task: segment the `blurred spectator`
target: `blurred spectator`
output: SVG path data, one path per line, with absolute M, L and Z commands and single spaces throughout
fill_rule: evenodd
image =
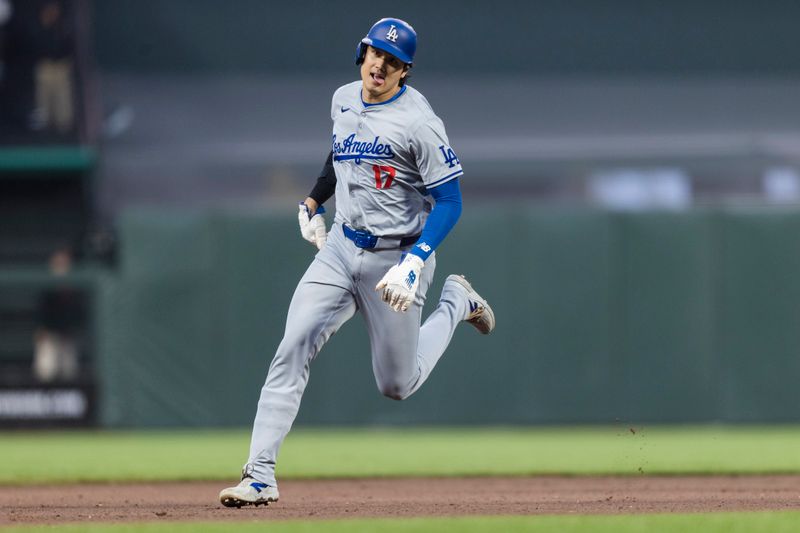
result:
M 63 286 L 44 291 L 40 300 L 37 319 L 39 324 L 34 337 L 35 346 L 33 369 L 35 377 L 41 382 L 64 381 L 76 380 L 79 373 L 79 346 L 86 324 L 86 308 L 85 293 L 79 289 Z M 73 258 L 71 250 L 66 246 L 55 251 L 50 258 L 49 267 L 53 276 L 63 277 L 71 271 Z
M 6 30 L 6 26 L 11 16 L 12 11 L 12 7 L 9 0 L 0 0 L 0 85 L 2 85 L 5 73 L 5 50 Z
M 71 0 L 0 0 L 9 3 L 11 8 L 10 18 L 4 26 L 0 26 L 5 40 L 3 47 L 3 77 L 0 112 L 3 120 L 2 129 L 7 136 L 19 140 L 19 135 L 31 130 L 47 130 L 62 136 L 74 129 L 75 116 L 74 59 L 76 50 Z
M 54 129 L 61 133 L 67 133 L 72 130 L 74 121 L 73 84 L 73 68 L 75 44 L 72 28 L 64 12 L 64 6 L 60 0 L 48 0 L 41 5 L 32 41 L 34 48 L 34 58 L 35 106 L 32 117 L 31 125 L 33 129 Z
M 33 62 L 29 54 L 30 45 L 28 44 L 30 32 L 26 26 L 28 21 L 31 17 L 32 6 L 18 0 L 2 0 L 10 3 L 10 18 L 0 27 L 2 32 L 2 46 L 3 78 L 0 84 L 1 93 L 0 100 L 3 104 L 0 108 L 3 130 L 8 129 L 9 134 L 13 134 L 16 130 L 26 127 L 32 105 L 31 101 L 32 85 L 32 68 Z

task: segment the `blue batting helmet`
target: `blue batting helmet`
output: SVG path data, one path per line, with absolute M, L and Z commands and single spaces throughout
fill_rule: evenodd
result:
M 357 46 L 356 64 L 362 64 L 367 45 L 382 50 L 391 54 L 407 64 L 412 64 L 417 44 L 417 36 L 413 27 L 406 22 L 396 18 L 383 18 L 374 24 L 366 35 Z

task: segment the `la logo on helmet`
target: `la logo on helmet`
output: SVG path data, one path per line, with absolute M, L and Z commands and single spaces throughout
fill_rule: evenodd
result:
M 393 42 L 396 42 L 398 35 L 395 25 L 391 25 L 389 30 L 386 35 L 387 39 Z

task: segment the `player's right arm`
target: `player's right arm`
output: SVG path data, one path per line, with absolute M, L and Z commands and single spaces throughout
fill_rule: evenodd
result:
M 326 161 L 314 187 L 305 200 L 299 204 L 298 221 L 303 238 L 321 249 L 327 238 L 326 226 L 322 215 L 325 211 L 322 205 L 335 193 L 336 179 L 335 172 L 333 168 L 331 151 Z
M 316 212 L 316 209 L 327 201 L 334 194 L 337 180 L 333 166 L 333 154 L 331 150 L 315 185 L 305 201 L 311 210 L 312 214 Z

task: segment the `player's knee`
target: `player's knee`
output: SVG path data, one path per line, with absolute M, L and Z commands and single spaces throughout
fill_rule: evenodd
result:
M 380 382 L 378 386 L 381 393 L 388 398 L 398 401 L 404 400 L 410 396 L 411 391 L 408 387 L 393 381 Z
M 395 388 L 384 388 L 380 390 L 384 396 L 393 400 L 401 401 L 407 398 L 407 395 L 403 394 L 399 389 Z

